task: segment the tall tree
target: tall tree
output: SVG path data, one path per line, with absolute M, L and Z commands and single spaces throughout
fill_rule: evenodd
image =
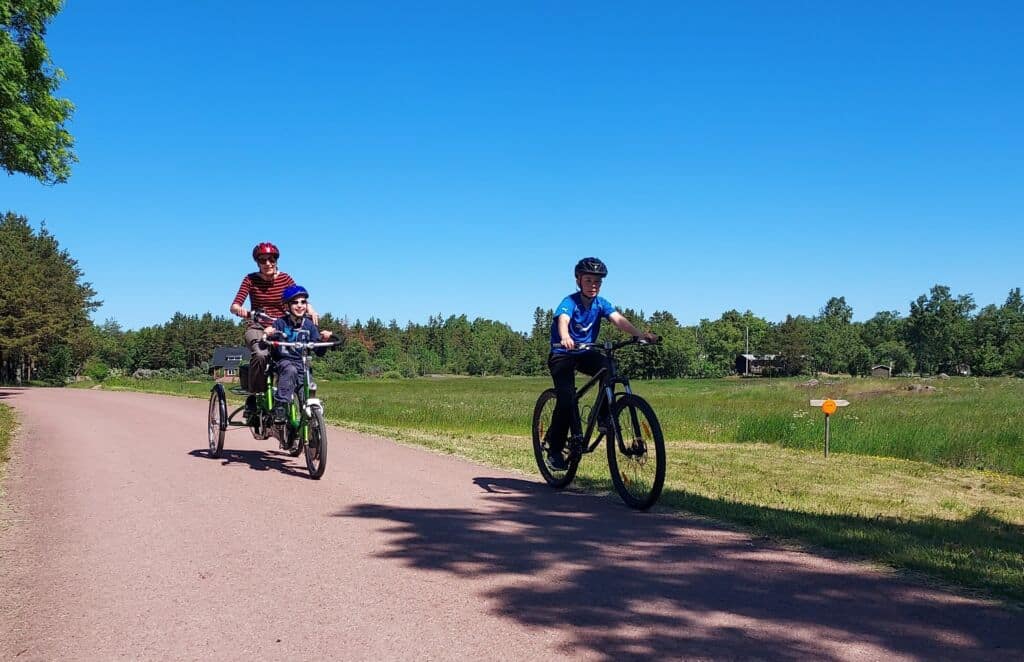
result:
M 928 296 L 922 295 L 912 303 L 905 330 L 907 343 L 913 353 L 919 369 L 925 372 L 954 372 L 968 364 L 973 346 L 969 314 L 976 308 L 973 298 L 970 294 L 953 297 L 948 286 L 936 285 L 931 288 Z
M 77 158 L 72 150 L 74 139 L 64 125 L 70 118 L 75 106 L 68 100 L 54 96 L 65 73 L 53 65 L 44 40 L 47 24 L 62 7 L 62 0 L 0 0 L 0 163 L 9 174 L 22 173 L 48 184 L 65 182 L 70 175 L 71 165 Z
M 849 372 L 854 375 L 866 372 L 870 367 L 870 352 L 861 340 L 857 327 L 852 322 L 853 311 L 842 296 L 830 298 L 815 321 L 815 331 L 813 345 L 817 368 L 828 372 Z
M 4 269 L 4 286 L 0 288 L 0 381 L 19 381 L 24 378 L 31 379 L 37 364 L 45 359 L 56 345 L 64 345 L 74 360 L 73 348 L 82 346 L 82 336 L 92 335 L 88 313 L 100 305 L 90 284 L 81 282 L 82 272 L 67 252 L 61 249 L 55 237 L 43 227 L 36 234 L 25 218 L 9 212 L 0 217 L 0 262 Z M 59 363 L 66 365 L 62 352 Z

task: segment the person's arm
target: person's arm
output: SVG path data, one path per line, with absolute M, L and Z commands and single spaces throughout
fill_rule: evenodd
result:
M 650 332 L 643 332 L 636 328 L 627 318 L 617 311 L 613 311 L 608 318 L 611 323 L 617 328 L 635 337 L 639 337 L 649 342 L 657 342 L 658 336 Z
M 565 314 L 560 314 L 557 319 L 558 331 L 561 346 L 570 351 L 575 349 L 575 343 L 570 335 L 569 330 L 570 317 Z
M 279 318 L 271 325 L 269 325 L 264 328 L 264 332 L 267 338 L 272 338 L 284 335 L 284 318 Z
M 315 325 L 319 325 L 319 315 L 311 303 L 307 300 L 307 314 Z
M 244 319 L 248 319 L 249 311 L 242 305 L 249 294 L 249 288 L 250 282 L 247 275 L 243 280 L 230 308 L 231 313 Z

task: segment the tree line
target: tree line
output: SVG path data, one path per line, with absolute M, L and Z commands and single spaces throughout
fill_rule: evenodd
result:
M 841 295 L 828 300 L 816 316 L 788 316 L 777 324 L 747 311 L 728 310 L 715 320 L 704 319 L 695 325 L 683 325 L 667 310 L 650 314 L 629 308 L 622 311 L 631 320 L 663 337 L 663 343 L 646 351 L 623 352 L 620 366 L 635 378 L 715 377 L 734 372 L 736 357 L 749 346 L 751 353 L 776 355 L 771 364 L 774 374 L 791 375 L 822 372 L 866 375 L 875 364 L 890 365 L 895 373 L 936 373 L 988 375 L 1024 374 L 1024 299 L 1019 288 L 1010 290 L 1004 303 L 978 308 L 970 294 L 954 295 L 948 286 L 936 285 L 910 303 L 907 314 L 885 310 L 862 322 L 853 322 L 853 310 Z M 0 288 L 0 380 L 8 384 L 37 379 L 59 382 L 81 373 L 100 380 L 111 374 L 130 375 L 158 371 L 198 376 L 207 374 L 215 347 L 240 345 L 244 322 L 223 316 L 174 314 L 167 323 L 126 331 L 114 319 L 95 324 L 88 315 L 101 304 L 77 264 L 44 227 L 35 233 L 24 218 L 8 212 L 0 220 L 0 253 L 10 285 Z M 346 319 L 325 313 L 320 326 L 338 331 L 343 341 L 341 348 L 318 360 L 318 373 L 327 376 L 413 377 L 428 374 L 495 375 L 545 375 L 553 310 L 537 307 L 529 333 L 517 332 L 501 321 L 457 315 L 432 315 L 425 323 Z M 601 339 L 615 338 L 618 332 L 604 324 Z

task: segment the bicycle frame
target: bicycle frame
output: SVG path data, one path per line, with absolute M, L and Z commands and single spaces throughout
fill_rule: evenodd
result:
M 583 453 L 594 452 L 606 435 L 600 432 L 591 443 L 591 437 L 598 423 L 598 413 L 601 409 L 602 401 L 607 403 L 606 411 L 610 413 L 616 396 L 615 385 L 619 383 L 622 387 L 621 393 L 632 394 L 629 378 L 619 375 L 617 363 L 612 352 L 622 347 L 638 342 L 632 339 L 615 343 L 610 342 L 581 344 L 577 347 L 582 350 L 598 350 L 602 355 L 604 366 L 576 391 L 573 415 L 580 426 L 584 447 Z M 587 392 L 599 384 L 600 386 L 588 415 L 585 429 L 580 416 L 580 403 Z

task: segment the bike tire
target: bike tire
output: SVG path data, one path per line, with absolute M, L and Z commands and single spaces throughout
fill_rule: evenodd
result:
M 663 488 L 666 469 L 666 456 L 664 439 L 661 428 L 653 409 L 644 399 L 632 394 L 624 394 L 617 398 L 612 408 L 612 416 L 615 430 L 609 433 L 607 443 L 608 463 L 614 485 L 621 498 L 630 507 L 639 510 L 647 510 L 658 500 Z
M 569 452 L 567 443 L 564 455 L 568 467 L 564 470 L 557 469 L 548 463 L 548 454 L 549 446 L 543 435 L 549 428 L 557 398 L 556 391 L 552 388 L 544 391 L 539 397 L 535 406 L 532 422 L 532 439 L 535 458 L 539 471 L 548 485 L 558 489 L 564 488 L 572 482 L 577 472 L 581 458 Z
M 308 422 L 309 428 L 309 438 L 305 445 L 305 455 L 308 471 L 312 479 L 321 479 L 326 466 L 327 444 L 327 438 L 326 427 L 321 408 L 313 405 Z
M 208 409 L 208 453 L 211 458 L 218 458 L 223 449 L 227 416 L 226 398 L 221 385 L 216 385 L 211 390 Z

